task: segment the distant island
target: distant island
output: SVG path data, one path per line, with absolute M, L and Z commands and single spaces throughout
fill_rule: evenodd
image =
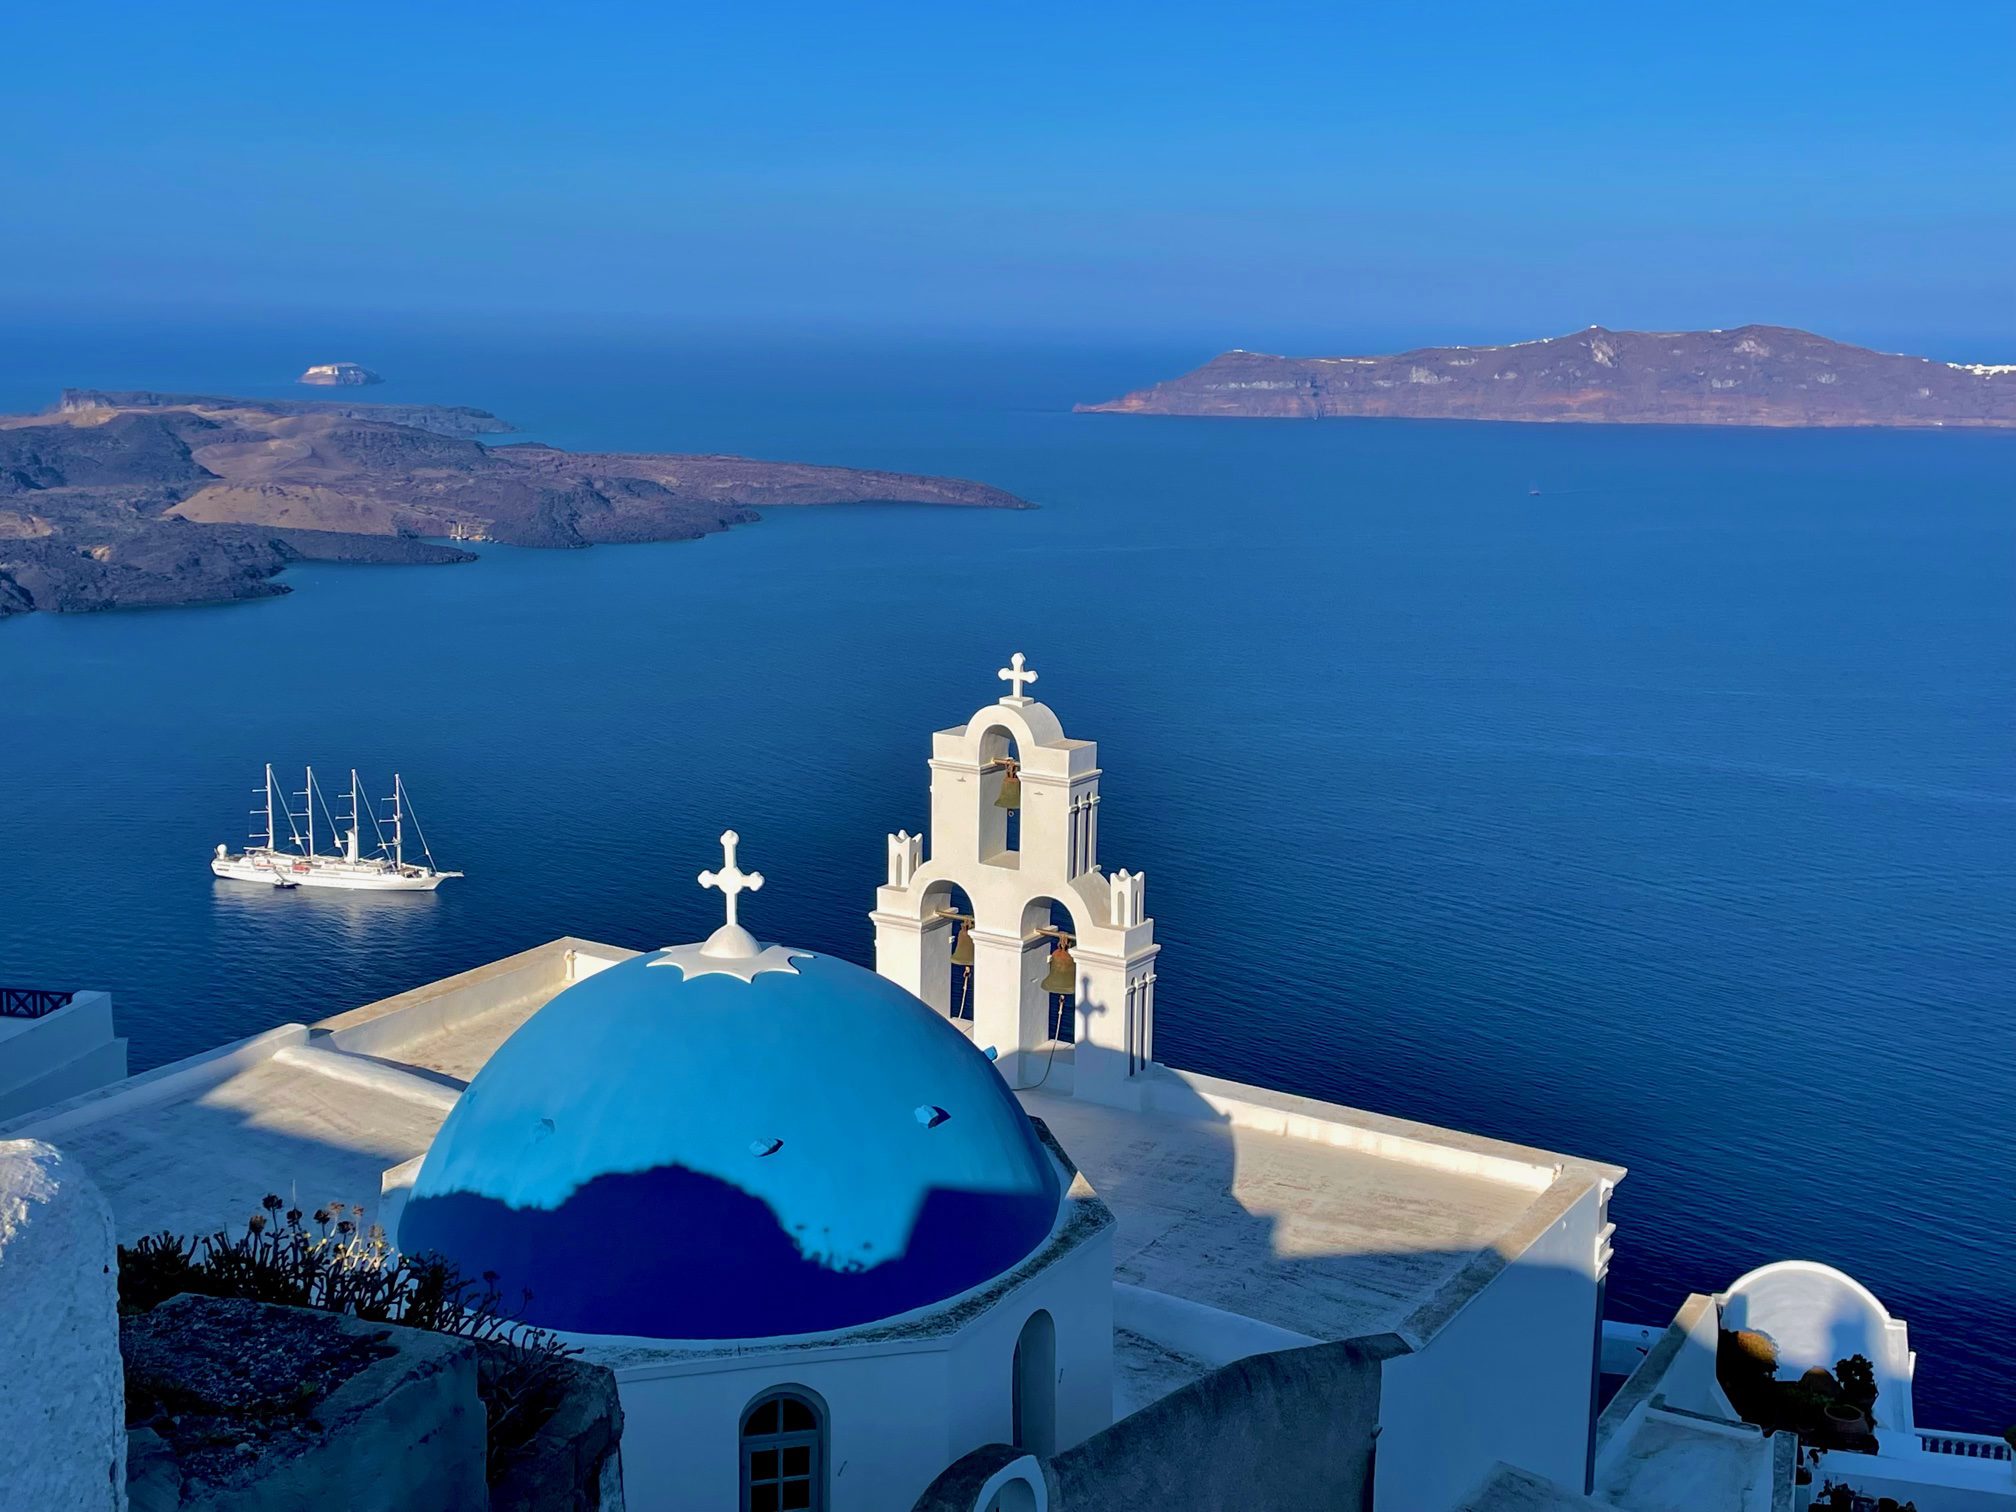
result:
M 2016 365 L 1969 365 L 1875 352 L 1791 328 L 1751 325 L 1731 330 L 1668 333 L 1612 331 L 1596 326 L 1570 335 L 1498 346 L 1424 348 L 1389 356 L 1287 357 L 1237 350 L 1220 355 L 1188 374 L 1108 401 L 1075 406 L 1081 413 L 1290 418 L 1377 417 L 1506 421 L 1819 427 L 2016 427 Z
M 448 563 L 472 560 L 470 553 L 427 537 L 545 547 L 690 539 L 758 519 L 757 507 L 884 503 L 1020 509 L 1032 506 L 1001 489 L 962 480 L 711 455 L 572 453 L 535 443 L 491 447 L 472 438 L 513 428 L 485 410 L 450 406 L 386 406 L 72 389 L 44 415 L 0 416 L 0 614 L 197 604 L 287 592 L 270 578 L 294 562 Z
M 126 390 L 65 388 L 53 413 L 57 416 L 85 415 L 97 419 L 106 411 L 176 409 L 203 411 L 253 411 L 272 416 L 332 416 L 346 419 L 397 424 L 462 438 L 515 432 L 515 427 L 488 411 L 466 406 L 372 404 L 333 400 L 245 400 L 225 397 Z M 49 417 L 0 417 L 0 426 L 45 423 Z
M 309 366 L 297 381 L 306 385 L 333 386 L 361 386 L 381 383 L 383 379 L 376 373 L 355 362 L 335 362 Z

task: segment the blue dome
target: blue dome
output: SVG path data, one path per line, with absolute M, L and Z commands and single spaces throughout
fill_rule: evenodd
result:
M 461 1096 L 428 1152 L 397 1228 L 402 1250 L 443 1254 L 471 1277 L 493 1271 L 507 1299 L 529 1288 L 526 1321 L 568 1331 L 690 1339 L 762 1337 L 837 1329 L 931 1305 L 1009 1270 L 1045 1238 L 1060 1200 L 1056 1168 L 996 1068 L 961 1032 L 899 986 L 839 959 L 793 952 L 790 969 L 692 975 L 652 954 L 609 968 L 561 992 L 502 1045 Z

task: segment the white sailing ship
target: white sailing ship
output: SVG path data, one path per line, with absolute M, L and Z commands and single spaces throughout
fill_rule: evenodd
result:
M 376 811 L 361 800 L 358 772 L 350 770 L 348 823 L 339 829 L 318 787 L 312 767 L 306 769 L 302 812 L 294 812 L 284 796 L 276 808 L 276 781 L 271 763 L 266 764 L 261 806 L 251 812 L 264 818 L 264 833 L 254 833 L 244 850 L 236 853 L 219 843 L 210 863 L 215 876 L 285 888 L 299 886 L 371 891 L 432 891 L 447 879 L 464 874 L 437 867 L 400 777 L 395 774 L 389 819 L 390 841 Z M 332 854 L 317 850 L 315 821 L 318 807 L 338 849 Z M 377 846 L 368 853 L 362 849 L 361 818 L 371 819 Z M 405 829 L 412 826 L 424 861 L 407 859 Z M 289 847 L 280 847 L 275 823 L 283 817 L 289 830 Z

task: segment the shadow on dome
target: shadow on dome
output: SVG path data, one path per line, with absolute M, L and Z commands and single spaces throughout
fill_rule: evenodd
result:
M 644 1172 L 603 1175 L 577 1188 L 558 1209 L 516 1208 L 496 1199 L 464 1191 L 412 1200 L 400 1219 L 400 1243 L 410 1253 L 436 1252 L 470 1275 L 493 1271 L 506 1298 L 528 1289 L 524 1321 L 561 1331 L 677 1339 L 738 1339 L 821 1332 L 877 1321 L 945 1300 L 1012 1269 L 1044 1240 L 1055 1222 L 1058 1192 L 1015 1195 L 934 1188 L 926 1195 L 902 1254 L 877 1256 L 869 1247 L 842 1267 L 810 1260 L 766 1203 L 729 1183 L 675 1164 Z M 709 1235 L 735 1235 L 733 1245 L 710 1245 Z

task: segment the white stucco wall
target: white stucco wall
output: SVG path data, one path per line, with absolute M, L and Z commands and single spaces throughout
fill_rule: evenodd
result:
M 623 1452 L 626 1505 L 632 1512 L 728 1512 L 740 1505 L 739 1429 L 743 1410 L 758 1397 L 784 1385 L 810 1389 L 828 1404 L 829 1505 L 836 1512 L 864 1512 L 908 1505 L 896 1492 L 911 1484 L 910 1500 L 942 1468 L 933 1437 L 915 1418 L 929 1416 L 947 1397 L 946 1360 L 942 1350 L 914 1349 L 852 1355 L 826 1354 L 781 1361 L 771 1356 L 737 1369 L 731 1359 L 710 1370 L 665 1373 L 654 1367 L 617 1373 L 625 1420 Z
M 1050 1312 L 1055 1328 L 1056 1372 L 1056 1450 L 1062 1452 L 1110 1425 L 1113 1413 L 1112 1346 L 1113 1314 L 1112 1230 L 1107 1228 L 1078 1245 L 963 1330 L 955 1342 L 951 1364 L 954 1404 L 948 1420 L 947 1456 L 932 1472 L 934 1476 L 959 1457 L 987 1443 L 1010 1441 L 1014 1350 L 1024 1324 L 1038 1309 Z
M 116 1036 L 110 995 L 99 991 L 77 992 L 70 1003 L 39 1019 L 0 1019 L 0 1120 L 10 1119 L 125 1078 L 127 1070 L 127 1041 Z
M 1779 1350 L 1779 1378 L 1795 1379 L 1809 1368 L 1832 1370 L 1839 1360 L 1859 1353 L 1870 1360 L 1879 1392 L 1873 1415 L 1879 1436 L 1886 1431 L 1908 1434 L 1914 1429 L 1911 1389 L 1914 1361 L 1904 1321 L 1893 1318 L 1875 1296 L 1847 1274 L 1816 1261 L 1777 1262 L 1751 1271 L 1734 1283 L 1721 1299 L 1722 1327 L 1733 1330 L 1755 1330 L 1770 1337 Z
M 110 1209 L 80 1168 L 44 1142 L 0 1140 L 0 1422 L 6 1425 L 7 1445 L 0 1469 L 0 1512 L 118 1512 L 126 1506 L 123 1371 L 119 1350 L 115 1244 Z
M 1433 1512 L 1453 1506 L 1500 1461 L 1533 1471 L 1579 1493 L 1586 1477 L 1598 1308 L 1596 1260 L 1604 1206 L 1601 1188 L 1590 1187 L 1419 1351 L 1387 1360 L 1383 1376 L 1375 1489 L 1379 1506 Z
M 1675 1319 L 1682 1333 L 1682 1342 L 1661 1380 L 1661 1394 L 1668 1406 L 1733 1422 L 1740 1419 L 1720 1386 L 1716 1371 L 1720 1326 L 1719 1312 L 1711 1297 L 1690 1297 Z
M 1918 1453 L 1906 1448 L 1898 1458 L 1891 1457 L 1888 1443 L 1882 1456 L 1834 1451 L 1823 1454 L 1815 1469 L 1814 1490 L 1818 1490 L 1830 1481 L 1846 1483 L 1863 1495 L 1914 1503 L 1919 1512 L 2016 1512 L 2016 1466 L 2010 1462 Z
M 754 1399 L 781 1386 L 809 1388 L 827 1403 L 830 1512 L 902 1512 L 952 1461 L 981 1446 L 1011 1438 L 1014 1350 L 1024 1325 L 1039 1308 L 1052 1314 L 1056 1339 L 1057 1447 L 1067 1448 L 1109 1425 L 1112 1411 L 1112 1230 L 1103 1228 L 1003 1295 L 950 1335 L 857 1342 L 859 1333 L 838 1336 L 831 1346 L 721 1356 L 690 1362 L 616 1367 L 625 1420 L 623 1455 L 627 1506 L 637 1512 L 729 1512 L 740 1504 L 740 1417 Z

